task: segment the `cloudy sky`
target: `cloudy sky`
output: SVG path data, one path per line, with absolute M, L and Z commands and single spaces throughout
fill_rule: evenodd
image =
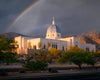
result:
M 94 30 L 98 30 L 96 31 L 100 32 L 100 0 L 42 0 L 35 5 L 21 16 L 13 25 L 11 25 L 16 18 L 31 5 L 39 0 L 0 0 L 0 33 L 11 32 L 15 32 L 28 35 L 37 34 L 44 34 L 46 33 L 46 29 L 50 26 L 52 22 L 52 18 L 53 16 L 55 17 L 55 21 L 56 25 L 58 25 L 61 30 L 62 34 L 65 35 L 67 34 L 78 35 L 84 32 Z

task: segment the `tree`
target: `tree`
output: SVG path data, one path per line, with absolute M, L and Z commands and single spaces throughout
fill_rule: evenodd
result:
M 48 63 L 46 62 L 51 62 L 51 58 L 48 54 L 48 51 L 44 50 L 39 50 L 38 54 L 34 56 L 35 60 L 37 60 L 42 61 Z
M 60 56 L 60 51 L 59 50 L 55 48 L 51 48 L 49 51 L 51 56 L 53 57 L 57 57 Z
M 61 53 L 58 49 L 54 48 L 50 48 L 49 51 L 49 57 L 52 59 L 50 60 L 55 62 L 59 60 L 58 59 L 61 54 Z
M 10 61 L 11 63 L 12 61 L 11 60 L 14 58 L 12 57 L 11 57 L 10 53 L 12 53 L 14 49 L 18 48 L 16 46 L 16 42 L 14 40 L 10 40 L 7 38 L 0 37 L 0 60 L 6 62 L 8 65 Z M 8 57 L 9 59 L 7 62 Z M 8 56 L 8 54 L 9 54 L 9 55 Z M 10 58 L 11 58 L 12 59 L 10 59 Z
M 2 61 L 5 62 L 8 66 L 9 63 L 13 63 L 16 62 L 16 56 L 17 54 L 16 53 L 6 52 L 2 54 Z
M 100 59 L 100 51 L 96 51 L 98 52 L 93 52 L 93 54 L 95 57 L 99 57 Z
M 79 66 L 80 70 L 81 69 L 81 65 L 85 63 L 86 64 L 94 65 L 94 60 L 92 59 L 92 55 L 88 52 L 87 52 L 80 50 L 80 48 L 73 47 L 71 50 L 64 52 L 60 58 L 59 57 L 59 61 L 60 63 L 64 63 L 68 62 L 73 63 Z
M 51 42 L 47 42 L 47 48 L 48 50 L 51 44 L 49 43 Z
M 70 46 L 69 50 L 67 51 L 72 52 L 83 52 L 82 48 L 81 48 Z
M 41 42 L 38 43 L 38 48 L 41 49 Z
M 13 49 L 16 49 L 16 42 L 14 40 L 10 40 L 7 38 L 1 38 L 0 36 L 0 52 L 12 52 Z
M 95 51 L 97 52 L 92 52 L 93 56 L 93 58 L 95 61 L 96 62 L 100 62 L 100 51 Z

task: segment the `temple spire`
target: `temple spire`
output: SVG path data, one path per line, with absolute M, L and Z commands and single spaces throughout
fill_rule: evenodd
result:
M 55 25 L 54 16 L 53 17 L 52 25 Z

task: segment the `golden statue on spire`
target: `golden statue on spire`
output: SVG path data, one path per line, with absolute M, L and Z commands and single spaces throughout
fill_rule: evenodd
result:
M 54 16 L 53 17 L 52 25 L 55 25 Z

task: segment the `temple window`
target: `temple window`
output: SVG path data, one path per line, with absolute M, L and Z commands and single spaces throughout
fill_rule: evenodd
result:
M 89 51 L 89 48 L 86 48 L 86 51 Z
M 58 36 L 59 38 L 59 33 Z
M 63 52 L 64 50 L 64 45 L 62 48 Z
M 78 42 L 76 40 L 75 45 L 75 47 L 78 47 Z
M 34 44 L 33 49 L 36 49 L 36 45 L 35 46 Z
M 70 45 L 72 45 L 72 39 L 70 39 Z
M 56 45 L 56 50 L 57 48 L 57 43 Z
M 43 49 L 45 49 L 45 45 L 44 44 Z

